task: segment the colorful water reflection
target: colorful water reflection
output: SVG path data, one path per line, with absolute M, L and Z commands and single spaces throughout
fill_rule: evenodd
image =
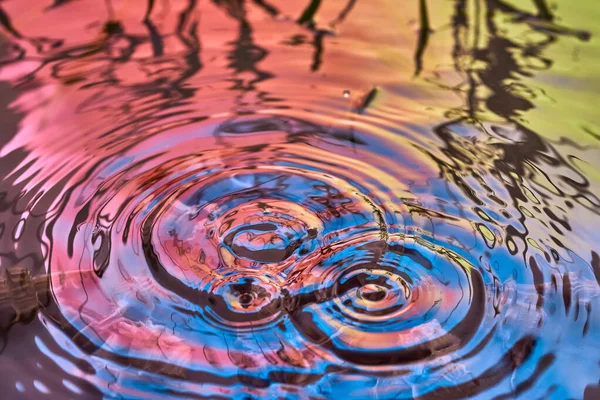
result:
M 600 88 L 598 30 L 600 8 L 590 1 L 416 0 L 412 1 L 310 0 L 190 0 L 8 1 L 0 2 L 0 85 L 2 104 L 0 147 L 0 291 L 2 346 L 0 369 L 3 398 L 123 398 L 432 399 L 493 398 L 594 399 L 600 397 L 600 248 L 600 179 L 599 122 L 595 106 Z

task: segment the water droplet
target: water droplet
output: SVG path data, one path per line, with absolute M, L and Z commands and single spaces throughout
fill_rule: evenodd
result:
M 359 289 L 359 295 L 366 300 L 375 302 L 381 300 L 385 297 L 386 293 L 385 289 L 377 285 L 371 284 L 367 284 Z

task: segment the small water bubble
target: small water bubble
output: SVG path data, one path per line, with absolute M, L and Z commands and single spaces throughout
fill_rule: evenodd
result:
M 239 296 L 239 301 L 242 306 L 247 306 L 251 304 L 253 300 L 253 297 L 251 293 L 244 293 Z
M 344 98 L 349 98 L 351 94 L 350 90 L 344 90 L 343 94 Z
M 20 392 L 23 393 L 25 390 L 25 388 L 22 382 L 18 381 L 15 384 L 16 389 Z

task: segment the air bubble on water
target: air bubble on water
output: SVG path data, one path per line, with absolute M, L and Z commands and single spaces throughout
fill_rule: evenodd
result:
M 343 94 L 344 98 L 349 98 L 351 93 L 350 90 L 344 90 Z

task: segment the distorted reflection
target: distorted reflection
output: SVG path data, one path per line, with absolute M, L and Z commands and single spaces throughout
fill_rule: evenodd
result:
M 2 391 L 7 398 L 236 398 L 327 399 L 598 398 L 600 391 L 600 248 L 600 131 L 595 105 L 600 87 L 598 31 L 600 8 L 590 1 L 419 0 L 400 2 L 389 0 L 189 0 L 9 1 L 0 2 L 0 119 L 0 311 Z

